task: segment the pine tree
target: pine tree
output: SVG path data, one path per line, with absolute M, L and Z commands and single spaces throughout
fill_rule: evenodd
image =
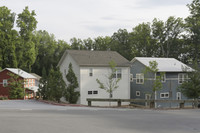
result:
M 65 92 L 65 97 L 67 102 L 68 101 L 70 103 L 76 103 L 80 95 L 80 94 L 79 92 L 75 90 L 79 85 L 78 84 L 77 78 L 73 70 L 72 64 L 70 62 L 69 66 L 68 73 L 67 72 L 66 78 L 69 83 Z
M 43 100 L 47 100 L 47 79 L 46 70 L 43 66 L 42 73 L 42 78 L 40 79 L 39 92 L 43 99 Z
M 194 99 L 198 99 L 200 96 L 200 70 L 198 66 L 197 61 L 194 64 L 194 68 L 195 70 L 191 72 L 188 72 L 188 80 L 182 83 L 180 87 L 181 91 L 186 97 Z
M 50 72 L 48 83 L 49 93 L 51 99 L 56 101 L 59 102 L 60 102 L 60 99 L 63 95 L 64 89 L 65 91 L 65 86 L 66 86 L 64 81 L 62 77 L 62 75 L 59 70 L 59 68 L 56 68 L 54 71 L 53 68 Z

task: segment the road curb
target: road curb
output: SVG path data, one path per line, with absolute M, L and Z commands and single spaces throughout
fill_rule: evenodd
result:
M 59 103 L 51 101 L 44 100 L 38 99 L 37 101 L 49 104 L 60 106 L 67 106 L 80 107 L 86 107 L 88 106 L 77 104 L 73 104 L 63 103 Z

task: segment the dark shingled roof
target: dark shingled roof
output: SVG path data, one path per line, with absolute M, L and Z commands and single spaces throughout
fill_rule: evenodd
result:
M 112 61 L 114 61 L 117 65 L 119 67 L 128 67 L 130 66 L 130 62 L 118 53 L 114 51 L 98 51 L 80 50 L 66 50 L 58 65 L 59 66 L 64 59 L 67 54 L 68 54 L 76 61 L 79 66 L 97 66 L 95 67 L 102 66 L 109 66 L 109 62 Z

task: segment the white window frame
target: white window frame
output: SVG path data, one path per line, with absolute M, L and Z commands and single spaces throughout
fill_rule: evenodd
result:
M 188 79 L 188 74 L 184 73 L 179 73 L 178 76 L 178 83 L 181 84 Z
M 160 98 L 169 98 L 169 92 L 162 92 L 164 93 L 160 93 Z M 165 96 L 162 96 L 163 95 Z
M 140 91 L 136 91 L 136 96 L 140 96 Z
M 92 77 L 93 75 L 93 68 L 89 68 L 89 76 Z
M 3 79 L 3 87 L 7 87 L 8 85 L 7 79 Z
M 142 73 L 137 73 L 136 76 L 136 84 L 144 84 L 144 74 Z
M 122 69 L 121 68 L 117 68 L 114 74 L 113 73 L 113 78 L 120 78 L 121 80 L 122 76 Z
M 130 74 L 130 82 L 133 82 L 133 74 Z

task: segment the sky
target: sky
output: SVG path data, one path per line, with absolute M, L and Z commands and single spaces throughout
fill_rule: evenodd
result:
M 68 42 L 74 37 L 82 39 L 92 38 L 93 39 L 99 36 L 112 36 L 112 34 L 120 29 L 126 29 L 130 31 L 136 26 L 144 22 L 151 22 L 155 18 L 166 21 L 169 16 L 173 16 L 178 17 L 185 18 L 189 15 L 189 11 L 186 5 L 191 3 L 193 0 L 0 0 L 0 6 L 4 6 L 8 7 L 11 11 L 17 14 L 21 13 L 25 7 L 25 6 L 29 6 L 29 10 L 34 10 L 36 14 L 36 18 L 38 22 L 37 26 L 37 30 L 45 30 L 49 33 L 54 34 L 56 39 L 64 40 Z

